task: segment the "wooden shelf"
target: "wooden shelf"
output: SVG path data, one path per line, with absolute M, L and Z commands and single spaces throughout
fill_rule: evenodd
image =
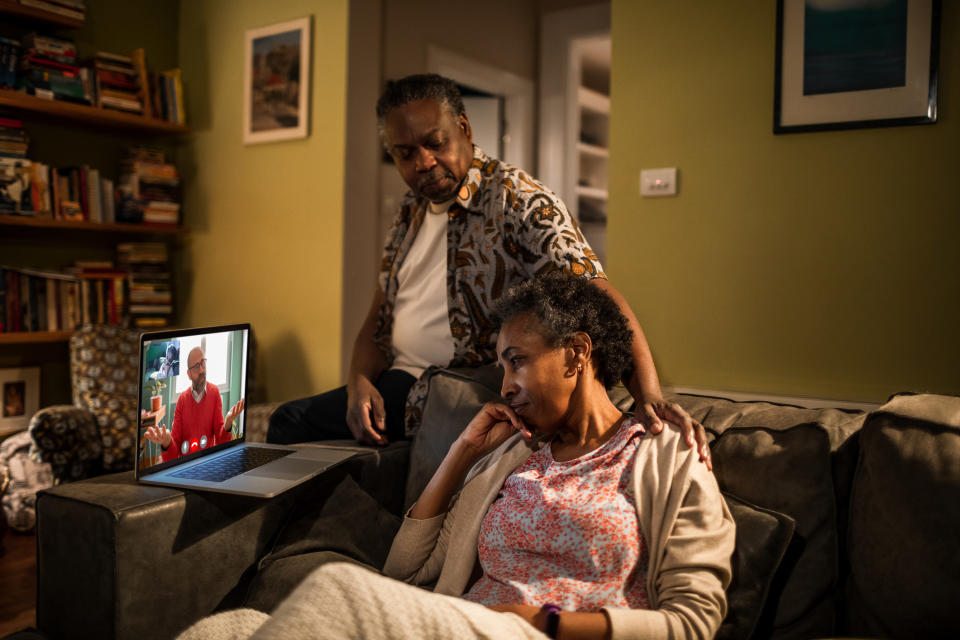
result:
M 586 156 L 590 156 L 598 158 L 609 158 L 609 148 L 583 142 L 577 142 L 577 148 L 580 154 Z
M 0 227 L 31 227 L 36 228 L 90 231 L 149 234 L 176 234 L 186 230 L 181 226 L 169 224 L 145 223 L 138 224 L 128 223 L 99 223 L 83 221 L 74 221 L 56 220 L 48 218 L 37 218 L 26 216 L 0 215 Z
M 0 344 L 30 344 L 47 343 L 64 342 L 68 341 L 73 332 L 71 331 L 37 331 L 33 332 L 8 332 L 0 333 Z
M 21 92 L 7 89 L 0 89 L 0 105 L 20 111 L 68 119 L 77 122 L 82 122 L 99 126 L 139 130 L 148 133 L 187 133 L 190 129 L 185 125 L 175 124 L 164 120 L 128 113 L 68 102 L 44 99 Z
M 62 15 L 54 12 L 28 6 L 24 6 L 13 0 L 0 0 L 0 14 L 5 14 L 42 22 L 54 24 L 71 28 L 79 28 L 85 25 L 85 20 Z
M 608 115 L 610 112 L 610 97 L 599 92 L 580 85 L 578 89 L 578 97 L 579 103 L 582 108 L 599 114 Z
M 581 197 L 605 202 L 608 197 L 608 193 L 606 189 L 595 187 L 591 187 L 582 185 L 578 185 L 576 188 L 577 195 Z

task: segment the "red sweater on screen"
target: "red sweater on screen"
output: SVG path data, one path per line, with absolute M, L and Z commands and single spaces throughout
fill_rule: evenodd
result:
M 198 402 L 193 398 L 192 387 L 182 391 L 177 401 L 171 435 L 172 439 L 171 445 L 162 454 L 162 460 L 166 462 L 177 458 L 184 454 L 181 447 L 186 441 L 188 453 L 228 441 L 232 438 L 231 432 L 223 429 L 224 421 L 221 396 L 217 386 L 208 381 L 204 397 Z M 201 440 L 206 435 L 205 447 L 198 446 Z M 199 443 L 197 448 L 190 448 L 193 442 Z

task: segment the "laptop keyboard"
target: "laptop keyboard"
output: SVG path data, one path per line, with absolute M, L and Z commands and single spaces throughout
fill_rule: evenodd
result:
M 244 447 L 234 452 L 211 461 L 200 464 L 171 475 L 178 477 L 215 482 L 221 482 L 256 468 L 294 452 L 294 450 L 286 449 L 275 449 L 260 447 Z

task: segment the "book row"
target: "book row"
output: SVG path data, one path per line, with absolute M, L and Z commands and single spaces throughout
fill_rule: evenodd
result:
M 24 157 L 30 141 L 19 120 L 0 118 L 0 213 L 44 217 L 72 221 L 180 224 L 179 178 L 176 166 L 164 162 L 162 151 L 152 149 L 130 148 L 119 165 L 119 179 L 117 183 L 102 174 L 99 169 L 88 166 L 58 168 Z M 4 153 L 4 142 L 20 146 Z
M 71 330 L 83 324 L 131 324 L 135 326 L 164 326 L 168 324 L 173 311 L 172 298 L 168 283 L 139 283 L 124 273 L 102 274 L 93 273 L 74 276 L 55 272 L 27 269 L 0 267 L 0 332 L 56 331 Z
M 186 121 L 183 105 L 182 75 L 179 68 L 156 73 L 147 68 L 145 51 L 141 48 L 136 49 L 129 55 L 100 51 L 84 62 L 78 60 L 76 45 L 72 41 L 35 33 L 26 34 L 22 41 L 0 37 L 0 87 L 16 89 L 41 98 L 66 101 L 138 114 L 184 125 Z
M 25 159 L 0 158 L 0 212 L 8 214 L 33 215 L 62 220 L 100 222 L 116 222 L 115 188 L 112 180 L 102 177 L 98 169 L 87 166 L 63 168 L 52 167 L 44 163 Z

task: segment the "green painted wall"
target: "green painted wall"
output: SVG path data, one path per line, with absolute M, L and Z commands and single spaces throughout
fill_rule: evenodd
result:
M 881 402 L 900 389 L 960 393 L 960 250 L 960 191 L 957 187 L 960 169 L 960 4 L 943 2 L 940 62 L 940 120 L 936 125 L 781 135 L 772 134 L 776 8 L 775 1 L 662 3 L 647 0 L 614 0 L 608 270 L 612 280 L 629 299 L 648 335 L 663 382 L 670 385 Z M 638 187 L 640 169 L 678 166 L 679 197 L 641 200 Z
M 340 337 L 344 139 L 346 91 L 347 0 L 217 1 L 182 0 L 180 4 L 179 49 L 191 135 L 179 152 L 178 163 L 184 183 L 184 219 L 191 232 L 182 240 L 177 278 L 182 323 L 191 325 L 251 321 L 258 341 L 256 379 L 262 392 L 257 400 L 284 400 L 319 392 L 340 383 Z M 250 29 L 308 16 L 313 15 L 312 91 L 310 136 L 306 139 L 246 146 L 242 142 L 244 32 Z

